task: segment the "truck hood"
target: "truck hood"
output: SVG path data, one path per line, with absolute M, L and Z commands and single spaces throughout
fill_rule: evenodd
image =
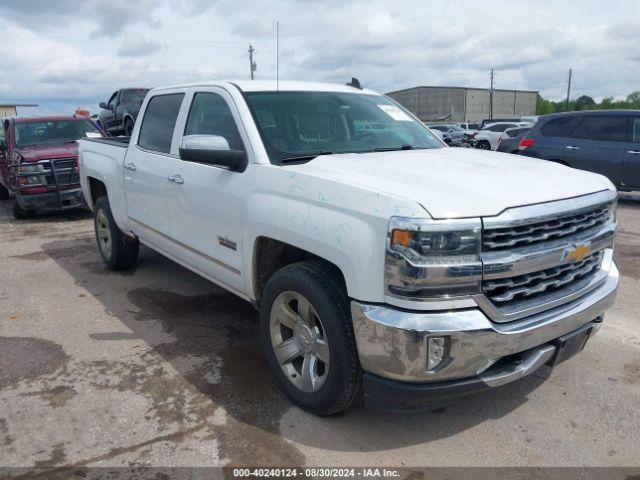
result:
M 389 194 L 417 202 L 434 218 L 459 218 L 497 215 L 507 208 L 564 199 L 614 188 L 607 178 L 597 174 L 574 169 L 551 162 L 517 155 L 463 148 L 442 148 L 436 149 L 356 154 L 345 154 L 320 156 L 305 164 L 287 167 L 308 175 L 316 175 L 347 184 L 357 185 L 377 192 Z
M 78 151 L 78 144 L 74 141 L 74 143 L 29 146 L 16 149 L 16 152 L 22 156 L 26 162 L 34 162 L 47 159 L 64 158 L 68 158 L 77 157 Z

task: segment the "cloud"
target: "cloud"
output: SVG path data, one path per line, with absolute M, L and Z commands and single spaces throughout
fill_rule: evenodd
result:
M 576 97 L 582 94 L 622 97 L 638 89 L 637 70 L 640 57 L 640 3 L 635 0 L 609 0 L 606 6 L 570 0 L 541 5 L 535 0 L 495 0 L 488 11 L 486 4 L 472 0 L 434 4 L 420 0 L 389 2 L 385 0 L 55 0 L 25 0 L 0 3 L 0 18 L 3 22 L 2 80 L 0 98 L 94 98 L 102 101 L 115 89 L 128 85 L 155 86 L 220 78 L 249 77 L 247 50 L 250 42 L 254 47 L 258 78 L 276 77 L 275 21 L 280 20 L 280 78 L 344 83 L 355 75 L 365 85 L 385 92 L 417 85 L 442 85 L 488 87 L 490 68 L 496 69 L 496 87 L 538 90 L 547 98 L 558 99 L 565 96 L 567 69 L 574 68 L 573 92 Z
M 154 40 L 146 39 L 125 39 L 117 52 L 120 57 L 140 57 L 154 54 L 162 50 L 162 44 Z

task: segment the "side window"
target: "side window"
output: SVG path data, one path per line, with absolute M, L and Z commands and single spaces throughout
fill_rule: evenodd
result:
M 504 125 L 494 125 L 490 127 L 487 129 L 493 132 L 503 132 L 507 127 Z
M 154 151 L 164 153 L 170 153 L 172 140 L 176 122 L 182 101 L 184 97 L 183 93 L 160 95 L 152 97 L 147 106 L 142 123 L 138 140 L 138 145 L 143 148 Z
M 231 111 L 226 101 L 219 94 L 202 92 L 195 94 L 190 110 L 185 129 L 184 135 L 193 135 L 197 134 L 216 135 L 224 137 L 232 150 L 244 150 L 243 143 Z
M 115 106 L 115 101 L 117 94 L 117 92 L 114 92 L 110 98 L 107 104 L 107 106 L 111 108 Z
M 632 121 L 633 122 L 632 127 L 632 141 L 635 143 L 640 143 L 640 117 L 634 117 Z
M 580 122 L 581 117 L 572 115 L 573 116 L 564 116 L 552 119 L 540 127 L 540 131 L 544 136 L 553 137 L 571 137 L 575 129 Z
M 627 117 L 623 115 L 596 115 L 592 116 L 585 116 L 579 126 L 574 132 L 574 137 L 578 138 L 602 141 L 610 141 L 623 142 L 628 140 L 627 136 L 628 128 Z

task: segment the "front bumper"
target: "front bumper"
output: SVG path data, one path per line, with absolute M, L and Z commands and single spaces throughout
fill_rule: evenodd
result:
M 27 195 L 16 193 L 16 200 L 22 209 L 30 211 L 56 211 L 77 208 L 86 208 L 82 190 L 78 188 L 73 189 Z
M 398 391 L 398 403 L 407 397 L 402 391 L 414 391 L 407 398 L 420 397 L 422 403 L 428 404 L 430 400 L 467 393 L 506 384 L 532 373 L 554 356 L 553 342 L 563 336 L 576 331 L 602 318 L 604 311 L 613 304 L 618 284 L 618 271 L 614 261 L 610 261 L 606 279 L 600 286 L 581 297 L 563 305 L 522 319 L 504 323 L 494 323 L 478 308 L 437 312 L 418 312 L 402 310 L 380 305 L 368 305 L 353 301 L 351 307 L 353 322 L 360 362 L 365 373 L 365 397 L 374 404 L 376 393 L 380 394 L 380 385 L 392 385 L 391 391 Z M 428 340 L 429 336 L 450 336 L 449 357 L 433 371 L 426 370 Z M 505 359 L 516 354 L 520 355 L 518 362 L 527 364 L 528 368 L 506 373 L 501 365 Z M 490 381 L 496 368 L 502 369 L 500 382 Z M 389 388 L 384 395 L 389 399 Z

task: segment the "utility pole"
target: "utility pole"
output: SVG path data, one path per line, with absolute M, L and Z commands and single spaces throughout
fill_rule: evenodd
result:
M 490 92 L 489 118 L 493 118 L 493 104 L 494 84 L 494 70 L 492 67 L 490 75 Z
M 250 68 L 250 77 L 252 81 L 254 78 L 254 73 L 257 69 L 257 65 L 256 64 L 253 60 L 253 54 L 255 50 L 251 44 L 248 51 L 249 52 Z
M 568 85 L 566 101 L 565 111 L 568 111 L 569 109 L 569 104 L 571 87 L 572 77 L 572 70 L 570 67 L 568 78 Z

